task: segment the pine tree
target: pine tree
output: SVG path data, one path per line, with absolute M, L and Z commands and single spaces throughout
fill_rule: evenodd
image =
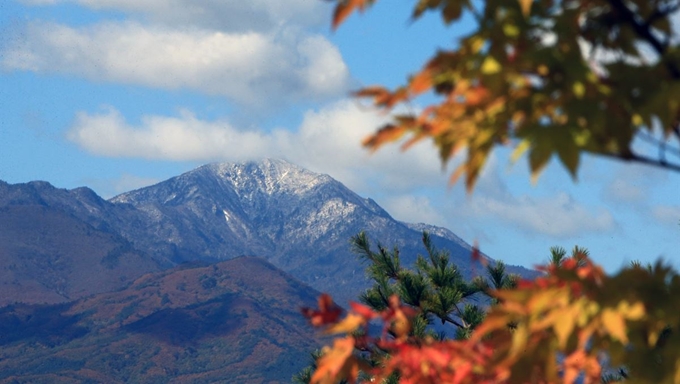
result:
M 450 254 L 435 247 L 429 234 L 424 232 L 421 240 L 427 252 L 426 256 L 418 255 L 413 269 L 404 267 L 401 262 L 398 248 L 389 249 L 377 243 L 377 250 L 373 250 L 366 233 L 362 232 L 351 239 L 352 250 L 363 260 L 368 262 L 367 273 L 374 285 L 360 295 L 359 300 L 376 311 L 381 311 L 388 307 L 390 295 L 397 294 L 404 303 L 419 310 L 419 314 L 414 321 L 412 333 L 417 337 L 429 336 L 441 339 L 449 332 L 437 333 L 432 326 L 436 321 L 441 324 L 455 326 L 455 338 L 466 338 L 474 327 L 484 319 L 484 308 L 472 298 L 486 293 L 490 287 L 494 289 L 510 287 L 517 278 L 505 274 L 505 266 L 501 261 L 487 267 L 487 278 L 478 277 L 469 282 L 464 279 L 458 267 L 450 261 Z
M 492 290 L 511 288 L 517 285 L 520 276 L 507 274 L 504 262 L 498 261 L 485 267 L 486 277 L 479 276 L 470 281 L 465 280 L 458 267 L 450 261 L 450 252 L 435 248 L 429 233 L 423 231 L 422 240 L 427 255 L 418 255 L 413 268 L 406 267 L 402 264 L 398 247 L 387 248 L 378 242 L 376 249 L 373 248 L 366 232 L 362 231 L 350 239 L 351 250 L 363 261 L 367 263 L 366 274 L 374 284 L 359 295 L 359 301 L 376 311 L 382 311 L 389 307 L 390 296 L 398 295 L 402 302 L 418 310 L 418 314 L 412 321 L 411 335 L 417 338 L 430 337 L 437 340 L 443 340 L 449 338 L 463 339 L 468 337 L 474 328 L 483 321 L 486 307 L 496 302 L 488 293 Z M 309 383 L 321 353 L 317 351 L 312 354 L 313 363 L 293 377 L 293 382 L 304 384 Z M 398 383 L 398 376 L 392 376 L 383 384 Z M 377 361 L 369 361 L 371 365 Z

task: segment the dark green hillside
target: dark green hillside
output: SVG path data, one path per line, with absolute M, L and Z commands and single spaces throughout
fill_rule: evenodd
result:
M 309 339 L 310 329 L 296 309 L 306 305 L 313 305 L 318 293 L 262 260 L 255 258 L 239 258 L 218 264 L 180 268 L 140 277 L 124 290 L 97 295 L 68 304 L 52 305 L 16 305 L 0 309 L 0 383 L 142 382 L 146 383 L 189 382 L 193 383 L 212 382 L 289 382 L 291 376 L 305 365 L 309 351 L 315 348 L 314 342 Z

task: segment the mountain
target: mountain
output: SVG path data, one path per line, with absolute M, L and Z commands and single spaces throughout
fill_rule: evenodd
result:
M 107 222 L 113 220 L 125 222 L 127 226 L 135 226 L 135 209 L 127 209 L 105 201 L 88 188 L 79 188 L 70 191 L 56 188 L 45 182 L 34 182 L 12 185 L 0 181 L 0 306 L 14 302 L 53 303 L 68 301 L 84 296 L 120 288 L 141 274 L 161 270 L 162 266 L 143 252 L 137 249 Z
M 11 305 L 0 309 L 0 382 L 15 383 L 78 383 L 119 382 L 160 383 L 187 382 L 197 383 L 230 382 L 238 383 L 289 382 L 292 375 L 306 365 L 311 351 L 319 346 L 319 341 L 314 339 L 312 330 L 300 314 L 299 307 L 314 305 L 318 293 L 260 258 L 244 257 L 209 265 L 192 264 L 139 277 L 123 290 L 95 295 L 67 304 L 45 305 Z
M 281 160 L 268 160 L 254 162 L 209 164 L 152 186 L 125 193 L 106 201 L 87 188 L 63 190 L 42 182 L 12 185 L 0 182 L 0 260 L 2 267 L 0 277 L 8 289 L 0 293 L 0 303 L 17 301 L 38 302 L 55 302 L 72 300 L 90 294 L 122 287 L 133 277 L 192 261 L 218 262 L 246 255 L 259 256 L 316 289 L 331 293 L 342 305 L 353 299 L 369 284 L 364 275 L 364 266 L 350 250 L 349 239 L 361 231 L 388 247 L 399 246 L 403 263 L 413 263 L 417 254 L 425 251 L 421 243 L 422 230 L 430 231 L 435 246 L 448 250 L 464 276 L 471 277 L 482 269 L 471 262 L 471 247 L 450 231 L 425 224 L 410 224 L 397 221 L 371 199 L 361 197 L 328 175 L 318 174 Z M 532 271 L 512 266 L 509 271 L 531 276 Z
M 387 247 L 399 246 L 402 263 L 410 265 L 423 250 L 421 233 L 428 230 L 436 247 L 450 251 L 452 260 L 469 279 L 482 269 L 472 263 L 470 246 L 446 228 L 397 221 L 371 199 L 360 197 L 330 176 L 317 174 L 281 160 L 210 164 L 149 187 L 125 193 L 106 201 L 87 188 L 61 189 L 40 181 L 11 185 L 0 181 L 0 306 L 10 304 L 0 309 L 0 382 L 16 383 L 129 382 L 289 382 L 290 376 L 307 363 L 309 352 L 319 345 L 299 311 L 300 306 L 312 306 L 320 291 L 330 292 L 341 305 L 353 300 L 368 284 L 362 262 L 350 252 L 349 239 L 363 230 Z M 508 270 L 532 277 L 536 272 L 512 266 Z
M 448 230 L 422 224 L 408 224 L 397 221 L 371 199 L 361 197 L 328 175 L 318 174 L 284 161 L 267 159 L 259 162 L 209 164 L 155 185 L 116 196 L 109 201 L 118 204 L 128 204 L 146 213 L 149 225 L 145 236 L 129 240 L 142 249 L 152 249 L 154 254 L 171 255 L 171 261 L 194 260 L 223 260 L 242 255 L 258 255 L 318 290 L 329 292 L 344 305 L 368 285 L 364 275 L 365 266 L 350 252 L 349 239 L 362 230 L 388 247 L 398 245 L 405 263 L 413 262 L 417 254 L 425 251 L 421 243 L 422 230 L 431 231 L 435 246 L 451 251 L 452 259 L 469 278 L 481 269 L 471 265 L 471 247 Z

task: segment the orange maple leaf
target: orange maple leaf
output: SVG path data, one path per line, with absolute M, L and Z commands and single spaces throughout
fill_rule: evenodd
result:
M 335 31 L 339 25 L 343 23 L 346 18 L 356 9 L 362 12 L 365 8 L 369 1 L 370 0 L 345 0 L 339 2 L 334 11 L 332 22 L 332 27 Z
M 316 384 L 328 384 L 335 383 L 344 378 L 351 382 L 355 382 L 358 375 L 359 367 L 358 361 L 353 354 L 355 343 L 355 339 L 350 336 L 344 338 L 335 340 L 332 348 L 324 347 L 324 353 L 317 362 L 317 368 L 312 377 L 310 382 Z

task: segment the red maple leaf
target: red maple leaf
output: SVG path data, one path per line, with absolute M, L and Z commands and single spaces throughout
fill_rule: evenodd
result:
M 323 293 L 318 300 L 318 310 L 305 307 L 301 309 L 303 315 L 310 320 L 311 324 L 316 327 L 336 323 L 342 312 L 342 308 L 335 304 L 329 294 Z

